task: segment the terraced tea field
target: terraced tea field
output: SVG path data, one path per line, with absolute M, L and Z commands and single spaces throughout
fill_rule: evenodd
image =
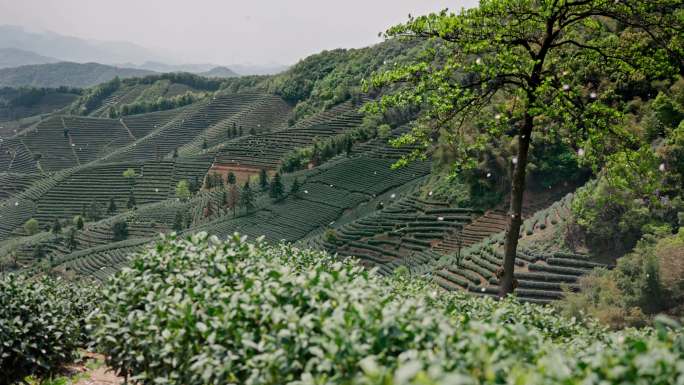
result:
M 404 265 L 413 273 L 422 274 L 429 265 L 441 257 L 431 249 L 434 245 L 450 234 L 457 232 L 481 214 L 475 210 L 464 208 L 453 208 L 443 202 L 423 200 L 416 193 L 392 203 L 373 214 L 336 228 L 332 239 L 323 239 L 322 245 L 328 250 L 342 255 L 358 257 L 365 265 L 379 268 L 380 273 L 389 274 L 397 267 Z M 390 195 L 390 200 L 395 199 Z
M 569 193 L 566 197 L 524 221 L 522 238 L 523 242 L 517 254 L 515 276 L 517 283 L 516 295 L 526 301 L 538 303 L 548 303 L 563 296 L 563 288 L 577 291 L 579 278 L 597 267 L 607 267 L 603 264 L 594 262 L 586 255 L 561 251 L 545 250 L 538 250 L 531 247 L 525 247 L 524 239 L 545 231 L 551 231 L 568 216 L 573 195 Z M 497 295 L 499 282 L 497 274 L 503 263 L 503 233 L 498 233 L 479 243 L 466 247 L 447 256 L 441 260 L 433 274 L 434 281 L 447 290 L 465 290 L 482 295 Z

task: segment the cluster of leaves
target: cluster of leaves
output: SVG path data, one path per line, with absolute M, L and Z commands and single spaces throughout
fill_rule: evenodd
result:
M 87 338 L 85 327 L 85 319 L 97 302 L 95 291 L 51 277 L 28 277 L 21 275 L 9 274 L 0 276 L 0 367 L 2 371 L 0 378 L 0 384 L 14 383 L 31 374 L 44 375 L 52 373 L 63 364 L 70 362 L 74 357 L 78 348 L 86 346 Z
M 529 384 L 674 383 L 683 375 L 684 343 L 680 330 L 649 329 L 611 333 L 598 326 L 559 316 L 553 308 L 519 304 L 512 299 L 500 301 L 439 292 L 428 284 L 402 276 L 385 280 L 349 261 L 342 262 L 325 253 L 298 249 L 288 245 L 268 246 L 261 243 L 248 243 L 237 235 L 225 242 L 201 233 L 184 239 L 169 235 L 152 248 L 133 259 L 131 268 L 125 269 L 105 285 L 102 306 L 89 320 L 99 347 L 108 357 L 108 364 L 140 383 L 199 384 L 353 383 L 364 384 L 414 384 L 447 383 L 476 384 L 521 383 Z

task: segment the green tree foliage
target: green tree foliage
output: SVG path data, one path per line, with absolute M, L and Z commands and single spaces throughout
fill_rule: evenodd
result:
M 137 175 L 134 169 L 133 168 L 129 168 L 123 172 L 122 176 L 127 179 L 132 183 L 137 176 Z
M 653 4 L 681 8 L 681 4 L 668 0 L 648 2 L 627 1 L 616 3 L 603 0 L 573 2 L 567 1 L 540 2 L 528 0 L 484 0 L 478 7 L 464 10 L 459 14 L 444 12 L 409 19 L 407 23 L 393 27 L 385 33 L 388 38 L 426 41 L 426 48 L 412 63 L 375 75 L 368 85 L 378 88 L 394 87 L 392 91 L 367 107 L 368 112 L 378 113 L 394 107 L 416 106 L 422 110 L 412 132 L 394 141 L 396 145 L 421 144 L 400 165 L 417 158 L 425 157 L 439 143 L 449 144 L 456 156 L 453 169 L 456 173 L 475 168 L 479 154 L 485 146 L 503 136 L 514 137 L 516 149 L 511 161 L 512 170 L 509 217 L 505 244 L 504 273 L 500 287 L 502 296 L 513 291 L 513 273 L 520 226 L 530 145 L 533 137 L 550 138 L 583 149 L 584 160 L 594 165 L 600 165 L 607 156 L 624 148 L 638 146 L 638 138 L 624 128 L 621 111 L 613 107 L 611 95 L 595 89 L 586 94 L 590 71 L 616 77 L 669 75 L 677 70 L 664 49 L 643 39 L 620 39 L 609 21 L 630 21 L 628 30 L 644 35 L 650 26 L 639 22 L 641 16 L 651 16 Z M 655 54 L 643 57 L 643 53 L 644 45 Z
M 121 105 L 119 108 L 110 110 L 110 118 L 114 118 L 118 117 L 173 109 L 185 106 L 207 98 L 207 93 L 202 93 L 187 92 L 184 94 L 166 98 L 164 97 L 159 97 L 153 101 L 143 100 L 133 103 Z
M 201 186 L 198 175 L 197 177 L 196 175 L 193 179 L 189 180 L 189 186 L 188 186 L 191 193 L 194 194 L 198 192 L 200 190 Z
M 183 212 L 180 210 L 176 212 L 174 220 L 173 229 L 176 232 L 181 232 L 184 228 L 184 219 Z
M 128 225 L 128 223 L 124 221 L 116 221 L 112 226 L 113 237 L 113 241 L 121 241 L 127 239 L 129 234 Z
M 68 233 L 68 235 L 66 241 L 66 245 L 68 249 L 72 251 L 76 249 L 77 248 L 79 243 L 76 237 L 77 232 L 76 228 L 71 227 Z
M 27 234 L 31 235 L 36 234 L 39 230 L 39 224 L 37 220 L 33 218 L 30 218 L 24 225 L 24 230 Z
M 57 234 L 61 233 L 62 229 L 62 225 L 59 219 L 55 219 L 52 226 L 51 230 L 53 234 Z
M 290 194 L 294 197 L 298 197 L 301 189 L 301 185 L 298 178 L 295 178 L 292 183 L 290 189 Z
M 234 183 L 230 185 L 229 195 L 227 204 L 229 209 L 233 210 L 233 215 L 235 218 L 238 206 L 238 205 L 241 201 L 240 193 L 239 192 L 237 187 Z
M 262 191 L 264 191 L 269 188 L 269 183 L 267 171 L 266 169 L 262 169 L 260 170 L 259 179 L 259 186 Z
M 94 199 L 88 207 L 87 212 L 87 216 L 88 220 L 93 221 L 97 221 L 103 218 L 103 211 L 101 205 L 95 200 Z
M 117 212 L 117 207 L 114 198 L 110 198 L 109 204 L 107 209 L 107 213 L 110 215 L 111 215 Z
M 83 229 L 84 225 L 84 220 L 82 215 L 78 215 L 74 217 L 73 222 L 76 227 L 76 229 L 81 230 Z
M 91 112 L 99 106 L 104 99 L 111 95 L 120 88 L 122 84 L 121 79 L 117 76 L 112 80 L 90 89 L 80 97 L 75 106 L 75 112 L 85 115 Z
M 191 196 L 190 185 L 188 181 L 186 180 L 182 180 L 178 182 L 178 183 L 175 190 L 176 196 L 178 198 L 182 200 L 186 200 L 190 198 Z
M 136 202 L 135 196 L 132 189 L 131 189 L 129 193 L 128 199 L 127 202 L 127 209 L 131 210 L 135 209 L 137 205 Z
M 285 192 L 281 177 L 279 173 L 276 173 L 274 176 L 272 181 L 270 185 L 270 189 L 269 194 L 272 199 L 276 201 L 280 200 L 285 196 Z
M 240 204 L 248 213 L 254 209 L 254 204 L 255 198 L 254 193 L 250 185 L 249 180 L 247 180 L 244 186 L 240 195 Z
M 90 290 L 50 277 L 30 277 L 12 274 L 0 275 L 0 334 L 2 338 L 0 345 L 0 368 L 2 368 L 1 384 L 21 383 L 28 375 L 36 375 L 46 378 L 62 369 L 64 364 L 71 363 L 78 355 L 76 350 L 86 346 L 85 318 L 92 310 L 97 301 Z
M 375 127 L 360 126 L 343 134 L 333 136 L 323 141 L 317 141 L 311 146 L 297 149 L 290 152 L 284 156 L 281 165 L 281 172 L 293 172 L 305 168 L 309 163 L 318 164 L 327 160 L 346 151 L 348 156 L 351 154 L 353 144 L 359 142 L 365 142 L 376 137 L 377 131 Z
M 581 292 L 573 293 L 566 293 L 566 298 L 558 305 L 568 316 L 585 317 L 593 317 L 614 328 L 618 329 L 630 326 L 642 326 L 652 322 L 652 317 L 656 314 L 664 312 L 675 315 L 684 315 L 684 310 L 681 306 L 684 296 L 684 233 L 684 229 L 674 236 L 667 232 L 649 236 L 640 241 L 634 251 L 619 259 L 616 268 L 612 270 L 598 270 L 581 279 Z
M 230 185 L 234 185 L 236 182 L 236 178 L 235 174 L 231 171 L 230 171 L 227 176 L 227 181 Z

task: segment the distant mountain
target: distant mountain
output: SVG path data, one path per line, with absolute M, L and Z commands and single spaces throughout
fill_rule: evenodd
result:
M 187 72 L 197 74 L 210 71 L 217 66 L 213 64 L 182 64 L 178 65 L 152 61 L 148 61 L 139 65 L 128 63 L 122 64 L 121 67 L 143 69 L 162 73 L 179 72 Z
M 112 63 L 139 62 L 151 60 L 163 61 L 169 60 L 163 55 L 135 44 L 124 42 L 103 42 L 66 36 L 51 32 L 30 32 L 21 27 L 6 25 L 0 25 L 0 48 L 17 48 L 36 53 L 40 55 L 57 58 L 61 61 Z
M 153 74 L 156 72 L 138 69 L 122 68 L 94 63 L 88 63 L 84 64 L 69 62 L 24 66 L 0 69 L 0 87 L 20 87 L 24 86 L 39 87 L 54 87 L 65 86 L 83 88 L 93 86 L 110 80 L 117 76 L 121 78 L 141 77 Z
M 199 75 L 211 78 L 225 78 L 236 77 L 241 76 L 229 68 L 223 66 L 219 66 L 211 69 L 211 70 L 205 72 L 197 73 Z
M 0 48 L 0 68 L 16 67 L 26 65 L 31 65 L 53 63 L 60 61 L 57 59 L 40 55 L 33 52 L 23 50 L 15 48 Z

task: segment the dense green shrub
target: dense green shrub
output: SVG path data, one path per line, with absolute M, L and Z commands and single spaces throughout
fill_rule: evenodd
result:
M 39 278 L 28 278 L 21 275 L 0 275 L 0 384 L 12 383 L 32 374 L 44 375 L 52 373 L 65 363 L 69 362 L 75 357 L 76 349 L 86 345 L 85 318 L 96 302 L 91 291 L 58 279 L 45 277 Z
M 651 322 L 655 314 L 663 312 L 684 316 L 684 228 L 676 235 L 660 234 L 661 237 L 647 236 L 639 242 L 634 251 L 619 259 L 614 270 L 597 270 L 580 280 L 581 291 L 576 293 L 567 293 L 566 298 L 559 305 L 567 315 L 580 317 L 589 315 L 615 328 L 623 328 L 629 326 L 642 326 Z
M 679 331 L 629 330 L 613 334 L 599 327 L 559 316 L 553 308 L 465 296 L 459 293 L 446 294 L 404 275 L 384 280 L 350 262 L 340 262 L 322 252 L 300 250 L 288 245 L 269 247 L 260 243 L 250 244 L 236 236 L 223 243 L 202 233 L 186 239 L 169 236 L 142 254 L 106 285 L 101 309 L 91 318 L 95 339 L 113 368 L 133 375 L 140 383 L 197 384 L 279 384 L 288 383 L 311 384 L 422 384 L 445 383 L 476 384 L 580 384 L 623 383 L 674 384 L 684 373 L 684 341 Z

